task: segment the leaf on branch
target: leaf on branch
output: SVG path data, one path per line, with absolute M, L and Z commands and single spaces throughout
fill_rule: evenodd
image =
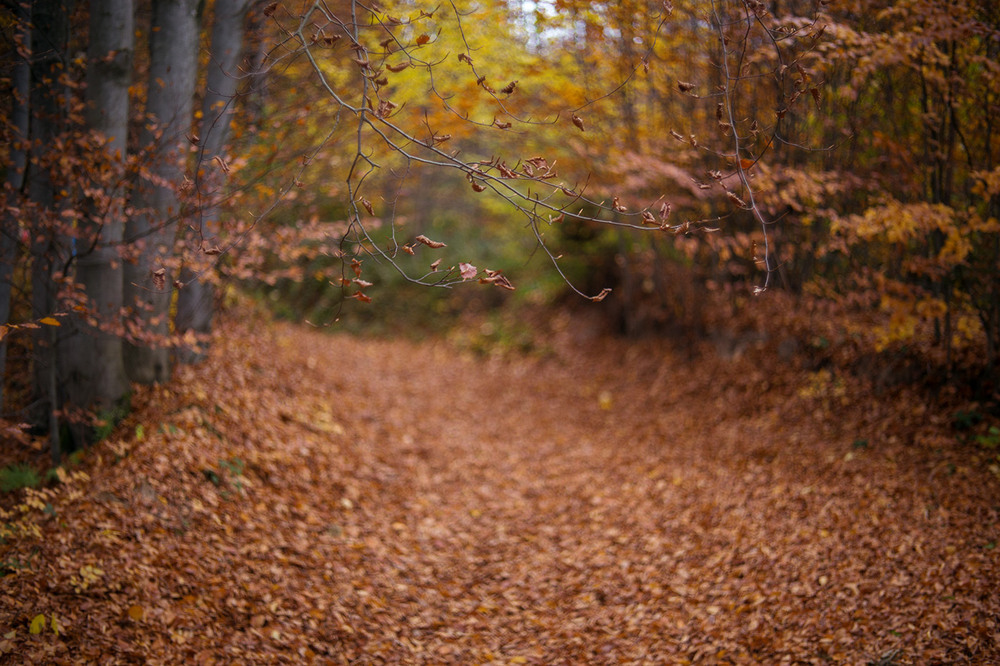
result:
M 500 90 L 501 93 L 509 95 L 514 92 L 518 82 L 517 80 L 512 81 L 502 88 Z
M 356 277 L 360 277 L 362 268 L 362 262 L 355 258 L 351 262 L 351 267 L 354 272 Z
M 810 87 L 809 91 L 818 107 L 821 97 L 820 91 L 818 87 Z
M 477 267 L 471 264 L 462 261 L 459 265 L 460 274 L 463 280 L 470 280 L 475 278 L 478 273 Z
M 414 255 L 415 253 L 411 245 L 405 245 L 401 247 L 405 254 L 411 255 Z
M 372 303 L 372 298 L 360 291 L 350 297 L 355 298 L 361 302 L 366 303 Z
M 672 137 L 679 141 L 685 141 L 684 137 L 679 133 L 672 129 L 671 129 L 669 133 L 670 133 Z
M 695 88 L 695 84 L 688 82 L 678 80 L 677 83 L 678 88 L 680 91 L 685 93 L 689 92 Z
M 361 204 L 370 215 L 374 215 L 373 207 L 370 201 L 362 197 L 361 200 Z
M 426 34 L 422 34 L 417 37 L 416 41 L 416 45 L 421 46 L 426 44 L 430 41 L 430 37 Z
M 192 133 L 185 136 L 191 144 L 196 146 L 200 144 L 200 139 L 197 135 Z
M 437 249 L 441 248 L 446 247 L 446 244 L 441 242 L 435 241 L 432 240 L 423 235 L 418 235 L 414 240 L 425 245 L 433 249 Z
M 278 2 L 273 2 L 264 7 L 263 12 L 264 16 L 269 17 L 273 16 L 278 6 Z
M 471 179 L 471 185 L 472 189 L 476 192 L 482 192 L 486 189 L 485 186 L 479 183 L 473 179 Z
M 373 286 L 373 283 L 363 280 L 359 278 L 355 278 L 352 282 L 360 288 L 362 289 L 367 288 Z
M 613 199 L 613 208 L 615 211 L 623 213 L 627 211 L 627 207 L 626 207 L 620 203 L 619 199 L 616 195 Z
M 222 157 L 217 155 L 212 159 L 217 163 L 224 173 L 229 174 L 230 172 L 230 167 Z
M 653 214 L 648 211 L 642 211 L 641 215 L 643 224 L 652 225 L 658 224 Z
M 668 219 L 671 213 L 672 209 L 672 205 L 668 202 L 664 202 L 661 206 L 659 213 L 660 217 L 661 226 L 665 226 Z
M 512 122 L 501 122 L 495 117 L 492 124 L 500 129 L 508 129 L 512 126 Z
M 598 295 L 588 298 L 593 302 L 599 302 L 603 301 L 612 290 L 611 288 L 604 288 Z
M 41 319 L 40 318 L 39 323 L 50 326 L 57 326 L 55 327 L 61 326 L 61 323 L 56 319 L 52 317 L 45 317 Z
M 571 118 L 574 125 L 581 131 L 585 131 L 584 126 L 583 120 L 578 116 L 574 113 Z
M 407 69 L 410 65 L 410 61 L 404 61 L 400 63 L 395 65 L 386 65 L 386 69 L 393 73 L 397 73 Z
M 443 260 L 439 258 L 430 264 L 430 267 L 431 271 L 435 272 L 439 269 L 438 268 L 442 261 Z
M 465 62 L 467 63 L 471 66 L 473 63 L 472 59 L 468 55 L 464 53 L 460 53 L 457 57 L 460 62 Z
M 735 204 L 741 208 L 745 209 L 749 208 L 748 204 L 741 199 L 738 195 L 731 191 L 727 191 L 727 197 Z
M 166 280 L 166 274 L 164 268 L 160 268 L 156 270 L 151 272 L 151 276 L 154 287 L 158 290 L 162 290 L 165 288 Z
M 481 284 L 492 284 L 498 287 L 513 291 L 515 288 L 506 277 L 502 275 L 502 271 L 496 271 L 488 269 L 484 269 L 485 277 L 479 279 Z
M 207 248 L 203 248 L 203 253 L 210 256 L 215 256 L 222 255 L 223 251 L 221 247 L 217 245 Z

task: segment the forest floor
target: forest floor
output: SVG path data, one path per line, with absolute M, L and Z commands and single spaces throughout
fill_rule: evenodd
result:
M 208 362 L 180 369 L 172 384 L 138 391 L 132 415 L 53 487 L 21 495 L 0 550 L 0 663 L 658 664 L 689 663 L 911 664 L 1000 662 L 1000 482 L 979 447 L 956 437 L 951 414 L 914 389 L 875 394 L 860 380 L 828 371 L 809 372 L 765 349 L 731 357 L 673 348 L 665 341 L 624 342 L 585 335 L 569 319 L 556 326 L 544 352 L 476 354 L 450 340 L 388 341 L 326 333 L 242 313 L 223 321 Z

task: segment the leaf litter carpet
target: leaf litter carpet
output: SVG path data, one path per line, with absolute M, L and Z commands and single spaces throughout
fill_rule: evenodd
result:
M 245 317 L 224 323 L 206 364 L 180 369 L 174 383 L 138 392 L 133 415 L 58 487 L 32 496 L 22 522 L 25 533 L 2 546 L 3 560 L 27 565 L 9 570 L 0 590 L 1 663 L 658 664 L 865 664 L 996 663 L 1000 657 L 997 477 L 972 462 L 942 416 L 906 392 L 879 400 L 849 378 L 823 383 L 791 362 L 767 370 L 750 358 L 689 357 L 657 342 L 631 343 L 555 336 L 547 354 L 476 356 L 446 342 L 372 341 Z

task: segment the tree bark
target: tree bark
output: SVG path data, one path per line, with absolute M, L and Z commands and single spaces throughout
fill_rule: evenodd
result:
M 139 245 L 139 261 L 124 265 L 125 303 L 131 307 L 145 337 L 126 345 L 126 369 L 131 379 L 145 384 L 167 381 L 170 375 L 169 353 L 166 344 L 169 331 L 169 305 L 175 276 L 172 261 L 177 223 L 183 214 L 179 189 L 184 177 L 187 154 L 186 135 L 190 132 L 198 56 L 199 24 L 199 0 L 154 0 L 150 50 L 150 65 L 146 112 L 147 119 L 141 135 L 141 145 L 149 147 L 148 169 L 151 177 L 139 184 L 134 201 L 135 212 L 126 224 L 125 241 Z
M 82 251 L 77 262 L 77 281 L 83 285 L 92 309 L 91 316 L 72 320 L 71 356 L 65 360 L 66 373 L 64 385 L 67 400 L 77 407 L 108 413 L 116 408 L 129 391 L 123 359 L 123 343 L 120 335 L 123 286 L 120 252 L 124 229 L 123 210 L 120 199 L 124 192 L 113 192 L 114 179 L 125 174 L 120 168 L 126 152 L 129 106 L 128 90 L 130 82 L 134 36 L 132 0 L 94 0 L 90 7 L 90 19 L 86 98 L 88 127 L 104 137 L 107 160 L 104 186 L 112 198 L 108 210 L 100 210 L 90 201 L 88 220 L 81 232 L 78 244 Z
M 32 3 L 31 118 L 31 146 L 27 176 L 29 197 L 36 208 L 32 215 L 31 242 L 32 317 L 37 320 L 52 314 L 56 311 L 56 273 L 66 259 L 57 224 L 56 186 L 52 179 L 51 148 L 59 134 L 64 130 L 65 115 L 62 103 L 66 92 L 62 79 L 68 39 L 69 19 L 68 8 L 63 0 L 40 0 Z M 44 429 L 50 426 L 50 417 L 59 407 L 57 399 L 51 393 L 51 375 L 56 366 L 56 335 L 46 326 L 33 334 L 33 385 L 35 400 L 29 417 L 35 426 Z M 50 432 L 51 437 L 58 438 L 58 432 Z
M 13 66 L 11 92 L 13 103 L 11 118 L 12 139 L 5 183 L 7 208 L 0 222 L 3 226 L 0 230 L 0 324 L 10 323 L 14 264 L 19 248 L 19 205 L 24 185 L 28 150 L 30 98 L 30 64 L 28 59 L 31 49 L 31 3 L 14 5 L 17 18 L 15 29 L 15 62 Z M 3 409 L 7 354 L 7 337 L 0 341 L 0 414 Z
M 193 261 L 182 270 L 180 279 L 184 286 L 179 290 L 175 326 L 179 333 L 190 331 L 200 334 L 210 333 L 215 309 L 214 287 L 209 273 L 213 270 L 214 259 L 203 254 L 203 250 L 218 244 L 220 204 L 226 174 L 214 161 L 217 156 L 224 161 L 236 93 L 240 78 L 237 68 L 242 56 L 248 0 L 216 0 L 204 99 L 202 108 L 201 149 L 198 178 L 199 196 L 206 202 L 201 211 L 201 217 L 185 230 L 187 250 L 192 259 L 203 258 L 201 262 Z M 201 360 L 203 353 L 189 348 L 178 352 L 178 360 L 189 364 Z

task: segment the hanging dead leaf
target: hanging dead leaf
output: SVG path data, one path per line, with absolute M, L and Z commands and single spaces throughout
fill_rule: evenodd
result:
M 681 92 L 685 92 L 685 93 L 689 92 L 695 88 L 695 84 L 688 82 L 678 80 L 677 83 L 678 88 Z
M 151 278 L 155 289 L 160 290 L 164 290 L 166 283 L 166 274 L 164 268 L 160 268 L 151 272 Z
M 500 90 L 501 93 L 509 95 L 514 92 L 518 82 L 517 80 L 512 81 L 502 88 Z
M 433 249 L 437 249 L 441 248 L 446 247 L 445 243 L 432 240 L 423 235 L 418 235 L 414 240 L 423 244 Z
M 475 278 L 478 273 L 477 267 L 469 263 L 461 262 L 459 265 L 460 274 L 463 280 L 470 280 Z
M 40 318 L 39 323 L 50 326 L 57 326 L 55 327 L 61 326 L 61 323 L 56 319 L 52 317 L 45 317 L 41 319 Z
M 419 46 L 427 44 L 430 40 L 430 37 L 426 34 L 420 34 L 416 40 L 416 44 Z
M 598 295 L 594 296 L 589 299 L 594 302 L 599 302 L 603 301 L 612 290 L 611 288 L 604 288 Z
M 572 116 L 572 121 L 575 126 L 581 131 L 585 131 L 584 126 L 583 120 L 578 116 L 574 113 Z
M 439 269 L 438 268 L 442 261 L 440 258 L 431 263 L 430 267 L 431 271 L 435 272 Z
M 278 2 L 273 2 L 264 7 L 262 12 L 264 16 L 269 17 L 273 16 L 278 6 Z
M 370 215 L 374 215 L 373 207 L 370 201 L 365 198 L 361 198 L 361 204 Z

